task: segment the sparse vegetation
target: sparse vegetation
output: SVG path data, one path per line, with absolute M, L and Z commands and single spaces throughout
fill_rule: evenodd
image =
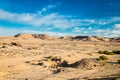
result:
M 116 51 L 110 51 L 112 52 L 108 51 L 98 51 L 98 53 L 103 54 L 109 55 L 120 54 L 120 51 L 118 50 Z
M 117 61 L 120 65 L 120 60 L 118 60 Z
M 51 55 L 47 58 L 52 59 L 55 57 L 52 55 Z
M 103 60 L 108 60 L 108 57 L 103 55 L 98 58 L 97 59 L 98 61 Z
M 120 51 L 116 50 L 118 51 L 113 51 L 113 53 L 118 54 L 120 54 Z
M 16 46 L 17 46 L 19 45 L 15 42 L 11 42 L 10 44 Z
M 109 55 L 114 55 L 114 53 L 109 51 L 100 51 L 97 53 Z
M 107 63 L 106 62 L 102 62 L 102 64 L 104 67 Z

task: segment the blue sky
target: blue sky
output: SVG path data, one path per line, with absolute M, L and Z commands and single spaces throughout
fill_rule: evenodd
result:
M 0 0 L 0 36 L 5 36 L 14 35 L 20 33 L 39 33 L 51 35 L 55 36 L 74 35 L 93 36 L 115 37 L 120 37 L 120 0 Z

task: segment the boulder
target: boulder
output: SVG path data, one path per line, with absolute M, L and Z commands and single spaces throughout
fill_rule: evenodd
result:
M 85 69 L 91 70 L 92 69 L 96 69 L 100 67 L 101 66 L 100 63 L 98 63 L 95 59 L 89 58 L 85 58 L 72 64 L 73 67 Z

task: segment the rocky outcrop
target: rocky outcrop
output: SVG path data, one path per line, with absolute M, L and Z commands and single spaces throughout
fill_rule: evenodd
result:
M 71 39 L 75 40 L 85 40 L 89 37 L 87 36 L 76 36 Z
M 29 39 L 35 38 L 30 34 L 18 34 L 13 37 L 17 37 L 26 39 L 30 38 Z
M 80 41 L 78 40 L 83 41 L 102 41 L 109 42 L 110 40 L 110 38 L 101 37 L 97 36 L 69 36 L 65 37 L 61 37 L 61 39 L 71 40 L 75 40 Z
M 44 40 L 46 39 L 50 39 L 49 40 L 54 38 L 52 37 L 51 37 L 45 34 L 18 34 L 13 37 L 17 37 L 27 39 L 36 39 L 34 38 Z
M 32 65 L 38 65 L 49 68 L 57 68 L 59 66 L 64 67 L 68 66 L 67 61 L 64 60 L 60 57 L 56 57 L 58 56 L 53 57 L 49 56 L 50 57 L 46 57 L 46 59 L 38 60 L 34 60 L 26 62 L 26 63 L 30 63 Z
M 32 34 L 33 37 L 36 38 L 44 40 L 45 39 L 49 39 L 49 36 L 44 34 Z
M 120 37 L 116 37 L 114 38 L 110 38 L 110 41 L 115 42 L 120 42 Z
M 95 59 L 89 58 L 85 58 L 72 64 L 70 65 L 77 68 L 78 68 L 91 70 L 92 69 L 96 69 L 100 68 L 101 64 L 100 66 L 100 62 L 99 64 Z
M 55 37 L 54 35 L 54 37 L 46 35 L 47 34 L 18 34 L 13 37 L 18 37 L 24 39 L 33 39 L 37 38 L 35 39 L 48 40 L 53 40 L 60 39 L 64 40 L 77 41 L 93 41 L 98 42 L 96 41 L 110 42 L 120 42 L 120 37 L 109 38 L 105 37 L 93 36 L 67 36 Z

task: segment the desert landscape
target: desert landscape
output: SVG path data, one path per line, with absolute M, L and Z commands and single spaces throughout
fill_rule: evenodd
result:
M 120 80 L 120 0 L 0 0 L 0 80 Z
M 94 36 L 64 36 L 60 37 L 50 36 L 43 34 L 18 34 L 14 36 L 4 37 L 0 37 L 0 80 L 120 80 L 120 39 L 119 37 L 113 38 L 109 38 Z

